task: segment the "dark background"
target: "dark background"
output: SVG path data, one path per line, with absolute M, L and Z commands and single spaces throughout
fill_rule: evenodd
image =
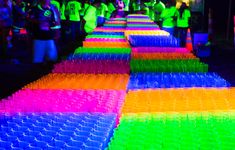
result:
M 213 27 L 216 35 L 219 35 L 223 37 L 221 38 L 225 38 L 226 36 L 227 24 L 228 18 L 229 4 L 229 0 L 205 0 L 205 14 L 208 14 L 208 9 L 211 8 L 212 8 L 213 12 Z M 233 17 L 235 14 L 235 1 L 233 0 L 232 1 L 232 5 L 230 23 L 230 38 L 233 38 Z M 205 20 L 209 19 L 208 18 L 209 17 L 205 16 Z

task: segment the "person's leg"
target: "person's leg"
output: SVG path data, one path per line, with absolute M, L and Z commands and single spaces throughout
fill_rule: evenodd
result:
M 181 28 L 181 46 L 184 47 L 186 46 L 187 32 L 187 28 Z
M 49 60 L 54 62 L 57 61 L 58 56 L 57 51 L 57 50 L 54 40 L 47 40 L 46 43 L 46 55 Z
M 75 38 L 76 42 L 80 40 L 81 31 L 80 28 L 80 21 L 76 21 L 78 22 L 75 22 Z
M 44 62 L 45 52 L 46 45 L 44 44 L 46 44 L 44 40 L 34 40 L 33 43 L 33 63 L 42 63 Z
M 177 30 L 178 30 L 178 38 L 180 43 L 180 47 L 183 47 L 183 39 L 182 32 L 182 28 L 179 27 Z
M 75 41 L 75 37 L 76 33 L 75 35 L 76 30 L 75 32 L 76 26 L 76 25 L 74 21 L 71 21 L 70 23 L 71 37 L 71 41 Z

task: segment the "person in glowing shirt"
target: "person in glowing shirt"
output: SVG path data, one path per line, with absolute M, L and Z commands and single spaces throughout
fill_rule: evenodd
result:
M 187 5 L 183 2 L 181 6 L 177 12 L 177 25 L 176 23 L 177 29 L 177 34 L 176 34 L 177 36 L 180 40 L 180 45 L 181 47 L 185 47 L 186 43 L 187 33 L 187 31 L 189 27 L 189 22 L 191 15 L 190 11 Z
M 156 0 L 150 0 L 150 2 L 143 3 L 146 4 L 144 5 L 148 7 L 149 17 L 152 21 L 153 20 L 155 19 L 155 15 L 154 6 L 156 4 Z
M 105 22 L 105 17 L 108 11 L 108 8 L 106 4 L 106 0 L 101 0 L 101 3 L 99 8 L 97 8 L 97 17 L 98 15 L 97 22 L 97 26 L 102 26 Z
M 177 10 L 173 2 L 169 1 L 166 3 L 166 7 L 162 12 L 160 16 L 160 20 L 162 20 L 162 29 L 168 32 L 172 35 L 174 35 L 175 22 L 176 14 Z
M 116 13 L 115 17 L 120 18 L 125 17 L 125 14 L 124 9 L 125 5 L 123 1 L 122 0 L 118 0 L 117 3 L 117 9 L 118 7 L 117 11 L 117 15 Z
M 76 0 L 70 0 L 67 4 L 66 9 L 67 13 L 68 11 L 70 24 L 71 35 L 71 39 L 74 43 L 75 42 L 79 40 L 80 28 L 80 12 L 82 8 L 81 7 L 81 3 Z
M 90 4 L 87 9 L 84 15 L 84 30 L 86 33 L 87 34 L 91 33 L 96 28 L 97 24 L 97 16 L 96 12 L 98 7 L 100 6 L 100 2 L 92 0 L 90 0 Z
M 122 0 L 124 3 L 124 11 L 127 12 L 129 11 L 130 0 Z
M 60 2 L 56 0 L 51 0 L 51 4 L 55 6 L 59 11 L 60 9 Z
M 89 0 L 85 0 L 82 4 L 82 8 L 80 12 L 80 16 L 82 20 L 83 19 L 85 12 L 87 9 L 89 5 Z
M 161 12 L 165 9 L 165 4 L 159 0 L 156 0 L 156 3 L 154 4 L 154 8 L 153 8 L 155 13 L 154 17 L 154 21 L 159 24 L 160 16 Z
M 140 0 L 137 0 L 133 2 L 132 5 L 134 13 L 139 13 L 141 9 L 141 4 Z
M 105 16 L 105 17 L 107 20 L 111 18 L 111 17 L 115 11 L 116 9 L 114 3 L 113 4 L 112 0 L 108 0 L 108 6 L 107 4 L 108 10 L 108 11 Z
M 33 63 L 43 63 L 47 57 L 50 61 L 56 61 L 58 56 L 57 55 L 57 49 L 54 40 L 54 35 L 52 27 L 56 26 L 55 21 L 56 23 L 55 17 L 54 10 L 53 12 L 50 2 L 52 1 L 48 0 L 40 0 L 38 5 L 32 9 L 31 13 L 30 11 L 29 21 L 32 22 L 34 28 L 33 29 L 33 39 L 34 37 L 33 46 Z

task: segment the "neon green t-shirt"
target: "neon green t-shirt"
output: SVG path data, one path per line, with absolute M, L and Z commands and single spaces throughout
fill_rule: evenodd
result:
M 69 20 L 72 21 L 80 21 L 80 12 L 78 12 L 82 9 L 81 7 L 81 3 L 73 0 L 71 1 L 69 1 L 67 5 L 66 10 L 70 11 L 69 12 Z
M 89 5 L 88 3 L 85 3 L 83 8 L 81 9 L 80 14 L 82 16 L 84 16 L 84 14 Z
M 107 11 L 108 11 L 108 8 L 106 4 L 105 3 L 101 3 L 100 7 L 97 9 L 97 16 L 104 17 L 105 16 Z
M 132 6 L 134 11 L 140 11 L 140 3 L 134 2 L 133 1 Z
M 59 2 L 55 0 L 51 0 L 51 4 L 55 6 L 59 11 L 60 9 L 60 3 Z
M 124 11 L 129 11 L 129 8 L 130 0 L 123 0 L 124 4 L 125 4 Z
M 149 10 L 149 15 L 148 15 L 151 20 L 154 20 L 155 16 L 155 13 L 153 8 L 156 2 L 155 1 L 151 1 L 151 2 L 144 3 L 146 7 L 147 6 Z
M 96 11 L 97 11 L 96 7 L 92 6 L 93 5 L 89 5 L 85 14 L 84 15 L 84 19 L 86 22 L 84 28 L 86 33 L 90 33 L 96 28 L 97 24 L 96 25 L 97 20 Z
M 108 2 L 108 6 L 106 7 L 108 7 L 108 11 L 105 16 L 105 18 L 110 19 L 110 18 L 112 14 L 116 9 L 114 5 L 112 5 L 114 4 L 110 2 L 109 4 Z
M 190 10 L 186 9 L 185 9 L 182 15 L 182 19 L 180 16 L 180 14 L 178 10 L 177 13 L 177 27 L 180 27 L 185 28 L 189 27 L 189 19 L 191 16 Z
M 160 0 L 159 3 L 157 3 L 155 4 L 153 9 L 154 9 L 155 14 L 155 18 L 154 21 L 159 21 L 161 13 L 165 8 L 164 2 L 163 4 Z
M 170 28 L 175 26 L 174 17 L 174 15 L 175 17 L 177 13 L 175 12 L 177 11 L 176 7 L 172 7 L 168 8 L 165 8 L 162 12 L 160 16 L 160 17 L 163 21 L 162 26 L 165 27 L 170 27 Z

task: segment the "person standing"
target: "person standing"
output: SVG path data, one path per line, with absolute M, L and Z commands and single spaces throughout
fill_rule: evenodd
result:
M 133 12 L 135 13 L 139 13 L 141 9 L 141 1 L 139 0 L 137 0 L 132 3 Z
M 149 18 L 154 21 L 155 17 L 154 6 L 156 2 L 156 0 L 150 0 L 150 2 L 145 2 L 144 5 L 148 7 L 148 10 Z
M 115 16 L 115 17 L 120 18 L 125 17 L 125 12 L 124 11 L 125 5 L 123 1 L 122 0 L 118 0 L 117 3 L 117 12 Z
M 154 8 L 153 8 L 155 13 L 154 20 L 157 24 L 160 24 L 160 16 L 162 12 L 165 8 L 165 4 L 159 0 L 156 0 L 156 3 L 154 4 Z
M 108 0 L 108 5 L 107 3 L 108 11 L 106 14 L 105 18 L 108 20 L 112 17 L 110 16 L 114 16 L 113 15 L 116 10 L 114 3 L 112 1 L 114 0 Z
M 71 38 L 72 42 L 75 42 L 79 41 L 79 35 L 81 34 L 80 27 L 80 11 L 82 10 L 82 6 L 81 3 L 76 0 L 71 0 L 67 3 L 66 10 L 68 12 L 69 16 L 70 26 L 71 34 Z
M 93 0 L 91 0 L 90 3 L 90 4 L 87 8 L 85 12 L 83 20 L 85 36 L 86 35 L 90 33 L 94 31 L 93 30 L 96 28 L 97 24 L 97 8 L 100 7 L 100 2 L 97 2 Z
M 33 27 L 32 33 L 33 31 L 33 63 L 43 63 L 47 59 L 54 62 L 57 60 L 57 51 L 56 46 L 54 40 L 54 35 L 52 27 L 56 25 L 55 15 L 51 7 L 51 1 L 49 0 L 39 0 L 39 2 L 37 6 L 33 8 L 29 17 L 29 19 L 32 23 L 34 28 Z
M 177 24 L 176 22 L 177 30 L 176 35 L 180 40 L 180 45 L 181 47 L 185 47 L 186 43 L 187 33 L 188 27 L 189 29 L 189 24 L 191 15 L 190 11 L 186 3 L 183 2 L 178 11 L 177 12 Z
M 83 19 L 85 12 L 87 9 L 89 5 L 89 0 L 86 0 L 82 2 L 82 8 L 80 12 L 81 21 Z
M 126 15 L 127 15 L 129 11 L 130 4 L 130 0 L 122 0 L 124 3 L 124 9 L 123 7 L 125 14 Z
M 172 35 L 174 35 L 174 30 L 175 26 L 176 14 L 177 10 L 175 6 L 172 2 L 168 1 L 166 4 L 166 7 L 162 12 L 160 16 L 160 20 L 162 21 L 162 29 L 168 32 Z
M 106 0 L 101 0 L 101 2 L 100 6 L 97 10 L 97 14 L 98 18 L 97 19 L 97 26 L 102 26 L 105 22 L 105 17 L 108 11 L 108 8 L 106 4 Z

